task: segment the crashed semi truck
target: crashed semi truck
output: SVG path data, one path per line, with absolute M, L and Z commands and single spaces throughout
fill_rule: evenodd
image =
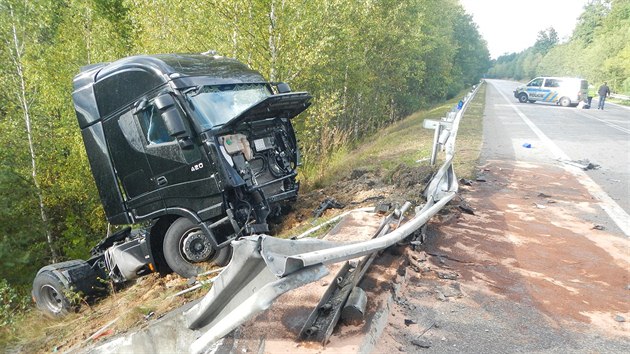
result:
M 297 142 L 291 120 L 310 106 L 311 96 L 306 92 L 292 92 L 287 84 L 267 82 L 262 75 L 234 59 L 205 54 L 167 54 L 134 56 L 111 62 L 87 66 L 74 78 L 72 97 L 90 166 L 108 222 L 126 227 L 108 236 L 94 247 L 88 260 L 73 260 L 46 266 L 39 270 L 34 280 L 32 294 L 38 308 L 51 317 L 61 316 L 73 309 L 69 294 L 97 295 L 105 289 L 104 279 L 120 283 L 154 272 L 166 273 L 173 272 L 185 277 L 198 275 L 200 262 L 227 265 L 231 256 L 231 241 L 241 236 L 268 232 L 268 218 L 278 215 L 286 204 L 296 200 L 299 187 L 296 177 L 299 158 Z

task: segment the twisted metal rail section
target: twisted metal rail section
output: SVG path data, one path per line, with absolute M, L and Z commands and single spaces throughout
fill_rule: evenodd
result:
M 322 278 L 329 273 L 324 265 L 339 262 L 375 253 L 401 241 L 423 226 L 455 196 L 458 190 L 457 180 L 452 164 L 455 153 L 455 144 L 459 123 L 470 102 L 478 90 L 479 86 L 467 94 L 453 111 L 439 121 L 425 120 L 425 128 L 436 129 L 431 164 L 435 163 L 436 154 L 440 147 L 445 153 L 444 161 L 423 192 L 426 203 L 415 208 L 415 217 L 386 235 L 366 241 L 353 243 L 341 243 L 312 239 L 302 239 L 292 240 L 275 238 L 267 235 L 248 236 L 232 242 L 234 251 L 232 261 L 215 280 L 213 286 L 204 298 L 184 314 L 188 328 L 195 330 L 199 329 L 204 333 L 189 346 L 192 353 L 203 353 L 214 343 L 251 318 L 270 307 L 277 297 L 291 290 Z

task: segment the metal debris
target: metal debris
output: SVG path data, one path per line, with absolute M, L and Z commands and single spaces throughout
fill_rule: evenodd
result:
M 412 344 L 421 348 L 430 348 L 432 344 L 429 340 L 422 338 L 417 338 L 412 340 L 411 339 L 411 344 Z
M 475 215 L 473 208 L 469 206 L 466 202 L 462 201 L 458 206 L 459 209 L 466 213 L 471 215 Z
M 334 208 L 337 209 L 342 209 L 346 206 L 344 204 L 340 203 L 333 198 L 329 197 L 324 200 L 313 212 L 313 216 L 314 218 L 318 218 L 328 209 Z
M 473 181 L 469 179 L 461 178 L 459 181 L 461 184 L 469 186 L 472 186 L 473 182 Z

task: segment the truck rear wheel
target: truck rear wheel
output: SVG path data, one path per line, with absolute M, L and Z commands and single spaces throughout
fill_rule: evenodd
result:
M 560 105 L 564 107 L 566 107 L 570 106 L 571 102 L 571 100 L 567 97 L 562 97 L 559 102 Z
M 36 278 L 34 280 L 32 294 L 38 308 L 40 310 L 47 316 L 51 318 L 63 317 L 73 310 L 73 308 L 69 300 L 66 296 L 66 292 L 70 291 L 57 276 L 57 275 L 50 270 L 46 270 L 37 274 Z
M 78 310 L 80 306 L 79 300 L 91 299 L 102 294 L 106 293 L 106 289 L 102 287 L 102 283 L 98 279 L 98 275 L 86 261 L 82 260 L 72 260 L 53 264 L 44 267 L 39 270 L 33 282 L 32 296 L 38 308 L 47 316 L 53 318 L 63 317 L 69 313 Z
M 526 103 L 528 101 L 528 97 L 526 93 L 521 93 L 518 97 L 520 103 Z
M 179 218 L 169 227 L 164 238 L 163 247 L 164 257 L 169 267 L 176 273 L 183 277 L 188 278 L 198 275 L 202 270 L 199 263 L 204 262 L 211 262 L 218 266 L 224 266 L 228 264 L 231 258 L 231 246 L 224 247 L 220 249 L 215 249 L 197 224 L 186 218 Z

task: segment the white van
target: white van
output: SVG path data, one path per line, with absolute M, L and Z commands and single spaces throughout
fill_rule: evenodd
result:
M 517 87 L 514 92 L 514 96 L 522 103 L 528 102 L 533 103 L 537 101 L 547 102 L 559 104 L 563 106 L 577 106 L 580 101 L 586 101 L 588 92 L 588 82 L 584 79 L 564 77 L 537 77 L 526 84 Z

